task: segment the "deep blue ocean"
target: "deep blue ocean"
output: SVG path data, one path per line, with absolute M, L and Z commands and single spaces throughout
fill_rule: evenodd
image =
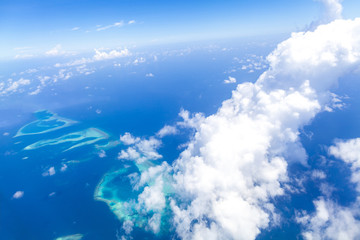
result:
M 248 40 L 239 43 L 197 44 L 190 46 L 169 46 L 165 49 L 154 47 L 141 50 L 146 55 L 155 52 L 168 52 L 159 56 L 156 61 L 147 61 L 141 64 L 115 68 L 114 61 L 96 64 L 96 70 L 93 74 L 75 76 L 67 80 L 61 80 L 45 88 L 37 95 L 18 93 L 8 97 L 2 97 L 0 103 L 0 239 L 9 240 L 46 240 L 79 233 L 83 234 L 85 240 L 110 240 L 119 238 L 123 234 L 122 223 L 104 202 L 94 200 L 94 192 L 101 179 L 107 172 L 115 170 L 123 163 L 117 159 L 117 154 L 123 147 L 119 145 L 106 151 L 106 157 L 100 157 L 94 144 L 84 145 L 72 151 L 62 152 L 70 143 L 48 146 L 32 150 L 24 150 L 25 147 L 38 141 L 58 138 L 66 134 L 90 128 L 96 128 L 108 134 L 110 139 L 115 141 L 126 132 L 138 137 L 149 137 L 153 135 L 165 125 L 170 125 L 180 120 L 179 113 L 182 108 L 192 113 L 201 112 L 207 116 L 216 112 L 223 101 L 231 97 L 231 91 L 236 88 L 236 84 L 223 84 L 224 80 L 230 76 L 235 77 L 238 83 L 249 81 L 254 82 L 265 69 L 256 69 L 252 72 L 239 69 L 242 65 L 235 58 L 248 60 L 254 54 L 265 57 L 275 46 L 276 40 L 270 43 L 257 40 Z M 318 115 L 309 126 L 302 129 L 302 142 L 309 156 L 309 165 L 314 169 L 320 169 L 326 172 L 329 182 L 339 190 L 334 192 L 339 203 L 346 205 L 355 199 L 355 195 L 350 194 L 354 186 L 348 185 L 348 171 L 344 163 L 331 158 L 331 164 L 323 165 L 320 160 L 323 155 L 328 159 L 326 147 L 331 145 L 335 138 L 352 138 L 360 135 L 360 108 L 360 98 L 357 93 L 356 79 L 346 76 L 336 91 L 337 94 L 349 96 L 344 109 L 329 113 L 325 112 Z M 277 207 L 281 210 L 285 220 L 281 226 L 274 226 L 260 234 L 258 239 L 293 239 L 300 238 L 300 229 L 294 222 L 295 209 L 312 210 L 312 200 L 321 195 L 317 182 L 305 182 L 307 194 L 293 195 L 276 200 Z M 46 110 L 57 115 L 78 122 L 70 126 L 46 133 L 14 137 L 20 128 L 37 119 L 33 112 Z M 178 135 L 165 137 L 159 152 L 169 164 L 175 160 L 181 151 L 178 146 L 188 141 L 190 133 L 185 132 Z M 9 76 L 26 68 L 48 66 L 66 59 L 44 60 L 40 59 L 33 62 L 19 61 L 7 64 L 10 67 L 0 69 L 3 76 Z M 133 234 L 134 239 L 177 239 L 173 231 L 160 236 L 135 228 Z M 300 164 L 294 163 L 289 166 L 290 173 L 300 176 L 309 170 Z M 44 177 L 44 172 L 51 167 L 55 167 L 56 174 Z M 25 195 L 19 199 L 13 199 L 13 194 L 21 189 Z M 67 163 L 66 171 L 59 171 L 63 163 Z M 144 77 L 151 72 L 155 77 Z M 42 72 L 53 71 L 43 67 Z

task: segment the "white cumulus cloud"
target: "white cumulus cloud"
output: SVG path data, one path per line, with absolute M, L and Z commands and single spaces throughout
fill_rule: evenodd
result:
M 112 59 L 124 57 L 131 56 L 131 52 L 126 48 L 120 50 L 119 49 L 115 49 L 109 50 L 107 51 L 98 49 L 94 49 L 95 53 L 92 57 L 86 58 L 82 58 L 74 60 L 70 62 L 64 63 L 57 63 L 53 66 L 60 68 L 58 67 L 69 67 L 81 65 L 86 66 L 85 64 L 92 63 L 99 61 L 109 60 Z
M 125 135 L 120 136 L 120 141 L 124 143 L 126 145 L 131 145 L 136 143 L 140 141 L 140 138 L 136 137 L 134 137 L 129 133 L 128 132 L 124 134 Z
M 147 160 L 156 160 L 162 158 L 162 154 L 161 156 L 157 151 L 157 150 L 161 145 L 161 141 L 155 137 L 151 137 L 147 139 L 141 139 L 137 137 L 133 137 L 130 133 L 125 133 L 124 135 L 120 136 L 120 141 L 126 145 L 132 145 L 125 150 L 121 150 L 118 155 L 118 159 L 130 160 L 134 160 L 138 162 L 143 162 Z
M 129 50 L 125 48 L 126 49 L 118 50 L 112 50 L 108 52 L 104 51 L 101 51 L 97 49 L 95 49 L 95 54 L 93 57 L 94 60 L 98 61 L 110 59 L 122 57 L 129 56 L 130 54 Z
M 320 26 L 314 31 L 295 33 L 287 40 L 281 43 L 277 47 L 268 57 L 269 67 L 255 83 L 245 83 L 239 84 L 229 100 L 224 101 L 221 108 L 213 115 L 197 119 L 192 123 L 196 130 L 193 140 L 174 163 L 175 181 L 174 187 L 179 194 L 171 201 L 174 214 L 174 222 L 179 237 L 187 239 L 255 239 L 259 233 L 277 219 L 276 210 L 271 202 L 274 197 L 284 194 L 282 184 L 288 180 L 287 166 L 289 161 L 297 160 L 306 163 L 306 153 L 299 141 L 299 128 L 309 123 L 317 113 L 325 110 L 325 106 L 331 101 L 330 88 L 335 85 L 340 76 L 351 71 L 360 63 L 360 19 L 353 20 L 337 20 L 327 25 Z M 189 115 L 183 112 L 185 122 L 191 123 Z

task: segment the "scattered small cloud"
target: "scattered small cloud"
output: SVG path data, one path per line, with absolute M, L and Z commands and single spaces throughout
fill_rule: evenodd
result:
M 14 199 L 19 199 L 23 197 L 24 195 L 24 191 L 18 191 L 14 193 L 12 197 Z
M 95 49 L 95 54 L 93 57 L 94 60 L 97 61 L 105 60 L 110 59 L 116 58 L 129 56 L 130 54 L 129 50 L 126 47 L 125 49 L 119 50 L 112 50 L 108 52 L 104 51 L 101 51 L 97 49 Z
M 225 84 L 233 83 L 236 83 L 236 78 L 229 76 L 227 80 L 226 78 L 224 81 Z
M 20 87 L 28 85 L 31 83 L 29 79 L 20 78 L 19 80 L 15 81 L 11 78 L 10 77 L 6 83 L 2 82 L 0 84 L 0 95 L 5 95 L 9 93 L 13 93 L 17 92 L 22 88 Z
M 44 53 L 47 55 L 52 56 L 56 56 L 60 54 L 61 46 L 59 43 L 58 45 L 57 45 L 53 48 L 46 52 Z
M 131 133 L 126 132 L 124 135 L 120 136 L 120 141 L 126 145 L 131 145 L 136 143 L 140 141 L 140 138 L 139 137 L 135 137 L 130 134 Z
M 118 155 L 118 159 L 133 160 L 139 159 L 141 155 L 140 154 L 135 148 L 131 147 L 130 147 L 125 150 L 121 150 Z
M 152 73 L 148 73 L 144 76 L 149 77 L 154 77 L 154 74 Z
M 313 172 L 312 170 L 311 177 L 314 179 L 319 179 L 321 180 L 326 178 L 326 176 L 325 172 L 324 172 L 320 170 L 314 170 Z
M 360 239 L 360 222 L 357 218 L 357 214 L 351 208 L 343 207 L 329 200 L 322 198 L 318 198 L 320 199 L 314 201 L 316 211 L 312 214 L 308 214 L 307 212 L 298 212 L 296 220 L 299 223 L 305 228 L 302 233 L 303 237 L 307 240 L 320 239 L 330 239 L 334 240 L 339 239 Z
M 66 164 L 62 164 L 62 167 L 60 169 L 61 172 L 65 172 L 67 170 L 68 166 Z
M 35 57 L 35 55 L 33 54 L 16 54 L 14 58 L 17 59 L 26 59 Z
M 75 27 L 71 29 L 71 31 L 75 31 L 80 30 L 80 27 Z
M 63 52 L 61 44 L 57 44 L 55 47 L 46 52 L 45 51 L 45 55 L 50 56 L 58 56 L 65 55 L 68 53 L 64 51 Z
M 133 137 L 130 133 L 124 133 L 126 134 L 120 137 L 120 141 L 124 143 L 126 145 L 132 145 L 125 150 L 121 150 L 118 155 L 118 159 L 131 160 L 133 160 L 137 162 L 143 162 L 147 160 L 156 160 L 162 158 L 162 154 L 161 156 L 157 151 L 161 144 L 160 140 L 154 137 L 150 137 L 149 139 L 142 139 Z
M 165 125 L 163 128 L 158 131 L 156 135 L 161 138 L 162 138 L 169 135 L 174 135 L 178 133 L 178 129 L 177 128 L 173 126 Z
M 58 68 L 63 67 L 68 67 L 77 66 L 82 65 L 80 66 L 82 67 L 77 70 L 81 70 L 81 68 L 86 68 L 86 64 L 93 63 L 99 61 L 107 60 L 112 59 L 124 57 L 131 56 L 131 55 L 130 51 L 126 48 L 119 50 L 115 49 L 108 51 L 101 50 L 97 49 L 94 49 L 95 53 L 92 57 L 88 58 L 82 58 L 74 60 L 70 62 L 64 63 L 57 63 L 53 66 Z
M 135 65 L 136 65 L 140 63 L 143 63 L 147 60 L 145 58 L 141 57 L 137 58 L 133 61 L 134 66 Z
M 51 176 L 55 175 L 56 172 L 54 167 L 50 167 L 49 169 L 44 172 L 43 172 L 42 176 L 46 177 L 47 176 Z
M 127 235 L 128 235 L 133 231 L 134 223 L 132 221 L 128 220 L 124 221 L 124 222 L 122 227 Z
M 38 87 L 33 91 L 28 94 L 31 95 L 36 95 L 40 93 L 41 91 L 41 87 L 40 86 L 36 86 Z
M 106 152 L 104 150 L 100 150 L 98 153 L 98 156 L 101 158 L 105 158 L 106 156 Z

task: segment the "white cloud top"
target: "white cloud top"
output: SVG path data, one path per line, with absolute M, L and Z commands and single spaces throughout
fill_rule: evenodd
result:
M 272 201 L 275 196 L 285 194 L 282 185 L 287 179 L 287 162 L 294 160 L 306 161 L 306 154 L 299 141 L 298 129 L 305 125 L 331 101 L 330 89 L 341 75 L 350 71 L 360 63 L 360 19 L 354 20 L 338 20 L 326 25 L 322 25 L 312 32 L 304 32 L 292 34 L 291 38 L 279 44 L 275 50 L 268 57 L 270 68 L 262 74 L 256 83 L 240 83 L 230 99 L 224 102 L 216 114 L 195 120 L 193 124 L 197 131 L 193 139 L 174 165 L 175 188 L 180 195 L 172 200 L 172 208 L 175 214 L 174 223 L 180 237 L 186 239 L 253 239 L 277 217 Z M 191 122 L 187 114 L 185 122 Z

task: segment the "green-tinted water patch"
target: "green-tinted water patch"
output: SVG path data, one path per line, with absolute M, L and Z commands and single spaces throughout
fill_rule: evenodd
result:
M 83 236 L 82 234 L 73 234 L 75 235 L 70 235 L 57 238 L 54 240 L 80 240 L 84 237 Z
M 96 147 L 97 149 L 102 150 L 108 150 L 113 148 L 116 147 L 121 144 L 120 141 L 116 140 L 114 141 L 109 141 L 103 144 L 97 144 Z
M 20 128 L 15 136 L 16 137 L 27 135 L 41 134 L 53 131 L 70 126 L 78 122 L 76 121 L 61 117 L 56 114 L 50 112 L 46 110 L 42 110 L 44 111 L 39 111 L 35 113 L 37 120 L 34 121 Z
M 51 139 L 41 140 L 25 147 L 24 150 L 32 150 L 40 148 L 47 146 L 69 143 L 72 145 L 63 151 L 66 151 L 77 148 L 83 146 L 92 144 L 97 142 L 101 140 L 108 139 L 109 135 L 106 133 L 98 129 L 94 128 L 89 128 L 82 131 L 75 132 L 63 135 L 63 136 L 57 138 Z
M 146 171 L 153 167 L 161 167 L 153 161 L 147 160 L 140 163 L 133 162 L 135 163 L 130 166 L 121 168 L 115 171 L 105 174 L 95 190 L 94 197 L 97 200 L 105 202 L 113 213 L 115 214 L 120 221 L 132 221 L 136 227 L 149 230 L 149 220 L 157 214 L 159 214 L 161 219 L 160 226 L 160 231 L 155 234 L 162 235 L 169 231 L 171 227 L 169 223 L 171 213 L 169 201 L 169 196 L 173 194 L 172 184 L 172 177 L 166 172 L 160 171 L 152 178 L 148 180 L 146 184 L 134 188 L 135 183 L 133 177 L 140 176 L 142 172 Z M 166 206 L 161 210 L 146 210 L 144 205 L 139 203 L 139 195 L 143 193 L 144 189 L 155 185 L 159 176 L 162 180 L 162 193 L 166 200 Z

